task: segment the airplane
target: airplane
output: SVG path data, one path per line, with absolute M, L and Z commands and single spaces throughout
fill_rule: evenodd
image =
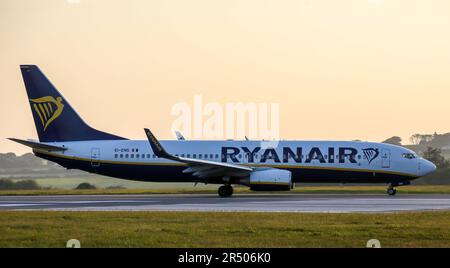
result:
M 353 141 L 279 141 L 277 146 L 262 146 L 261 141 L 249 140 L 187 140 L 183 139 L 159 141 L 148 128 L 144 128 L 148 140 L 132 140 L 95 129 L 86 124 L 67 101 L 52 84 L 36 65 L 21 65 L 20 67 L 39 140 L 8 139 L 32 148 L 33 153 L 38 157 L 54 162 L 68 169 L 76 169 L 122 179 L 141 181 L 162 182 L 190 182 L 222 185 L 218 188 L 219 197 L 230 197 L 233 193 L 233 185 L 244 185 L 255 191 L 288 191 L 293 189 L 295 183 L 379 183 L 388 184 L 387 194 L 396 195 L 396 187 L 409 184 L 413 180 L 435 171 L 436 167 L 433 163 L 419 156 L 413 151 L 403 147 L 384 143 Z

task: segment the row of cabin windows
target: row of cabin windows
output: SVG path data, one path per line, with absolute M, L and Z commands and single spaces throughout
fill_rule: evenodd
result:
M 156 155 L 152 154 L 116 154 L 115 153 L 114 158 L 134 158 L 138 159 L 140 158 L 144 159 L 145 158 L 156 158 Z M 205 159 L 217 159 L 219 158 L 219 154 L 193 154 L 192 153 L 192 158 Z M 191 154 L 175 154 L 175 156 L 185 157 L 190 158 Z M 359 159 L 363 158 L 366 159 L 366 157 L 365 156 L 357 155 L 357 158 Z M 249 154 L 244 154 L 244 158 L 247 159 L 251 155 Z M 290 153 L 287 157 L 288 159 L 292 159 L 294 158 Z M 258 159 L 258 154 L 254 154 L 253 157 L 254 159 Z M 307 155 L 300 155 L 300 159 L 304 159 Z M 242 154 L 237 155 L 238 159 L 242 159 Z M 324 159 L 328 159 L 328 155 L 324 154 Z M 274 158 L 270 155 L 266 158 L 268 159 L 272 159 Z M 339 159 L 339 155 L 336 155 L 336 159 Z M 333 158 L 334 154 L 329 157 Z M 222 155 L 222 159 L 226 156 Z M 295 158 L 299 158 L 296 154 Z
M 154 154 L 116 154 L 115 153 L 114 158 L 156 158 L 156 155 Z M 196 159 L 198 155 L 199 160 L 200 159 L 212 159 L 216 158 L 217 159 L 219 158 L 219 154 L 193 154 L 192 157 Z M 175 154 L 175 156 L 185 157 L 190 158 L 191 156 L 191 154 L 179 154 L 181 155 Z
M 155 158 L 156 157 L 153 153 L 153 155 L 149 154 L 116 154 L 115 153 L 114 158 L 151 158 L 151 157 Z

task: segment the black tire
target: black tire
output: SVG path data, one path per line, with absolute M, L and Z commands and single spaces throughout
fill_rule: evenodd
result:
M 388 187 L 387 192 L 389 196 L 394 196 L 396 193 L 396 189 L 394 188 L 389 188 Z
M 228 185 L 222 185 L 224 186 L 220 186 L 218 190 L 218 193 L 220 197 L 229 197 L 233 194 L 233 190 L 232 186 Z
M 227 186 L 229 187 L 229 196 L 232 196 L 233 195 L 233 191 L 234 189 L 231 185 Z

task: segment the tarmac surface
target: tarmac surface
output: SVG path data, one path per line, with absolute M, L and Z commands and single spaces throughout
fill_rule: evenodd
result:
M 450 210 L 450 195 L 432 195 L 422 194 L 418 195 L 406 194 L 399 194 L 393 197 L 385 195 L 334 194 L 237 194 L 229 198 L 221 198 L 214 194 L 165 194 L 163 195 L 65 195 L 43 196 L 0 196 L 0 210 L 46 210 L 69 211 L 199 211 L 282 212 L 382 212 L 405 211 Z

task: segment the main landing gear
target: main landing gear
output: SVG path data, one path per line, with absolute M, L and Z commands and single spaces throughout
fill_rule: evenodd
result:
M 395 187 L 392 185 L 390 185 L 387 189 L 387 193 L 389 196 L 393 196 L 395 195 L 397 191 Z
M 218 190 L 218 193 L 220 197 L 228 197 L 232 196 L 233 192 L 233 187 L 230 185 L 222 185 L 224 186 L 220 186 Z

